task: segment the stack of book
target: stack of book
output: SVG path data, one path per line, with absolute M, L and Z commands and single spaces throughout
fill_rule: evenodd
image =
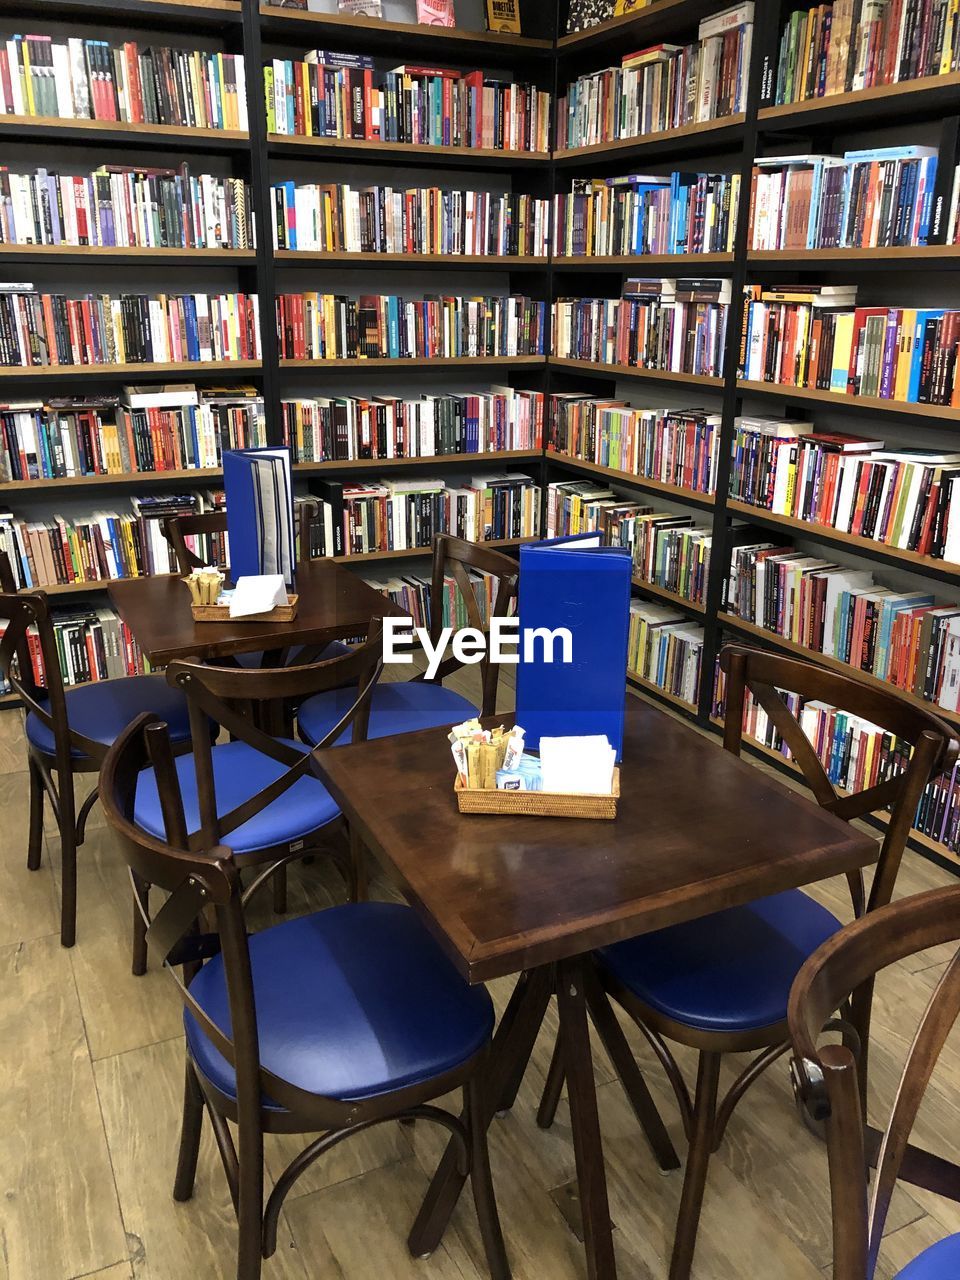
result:
M 248 126 L 243 55 L 160 47 L 141 47 L 135 40 L 117 44 L 105 40 L 73 38 L 60 42 L 48 35 L 12 35 L 0 47 L 0 113 L 56 119 L 85 119 L 247 131 Z
M 549 142 L 550 95 L 531 84 L 517 84 L 485 77 L 481 70 L 467 71 L 405 64 L 386 72 L 376 71 L 372 57 L 313 50 L 302 62 L 275 59 L 264 71 L 268 132 L 280 135 L 490 149 L 517 152 L 548 152 Z
M 621 65 L 582 77 L 571 84 L 557 105 L 556 150 L 565 150 L 628 139 L 742 113 L 745 109 L 752 45 L 754 4 L 748 1 L 702 20 L 696 42 L 687 46 L 661 44 L 623 56 Z
M 741 417 L 735 423 L 730 491 L 732 498 L 780 515 L 873 540 L 893 548 L 953 561 L 960 560 L 960 473 L 960 452 L 939 452 L 928 449 L 885 449 L 883 441 L 833 432 L 819 432 L 808 422 Z
M 807 155 L 758 159 L 754 162 L 749 246 L 756 251 L 917 246 L 930 243 L 938 161 L 936 148 L 913 145 L 848 151 L 843 156 Z M 946 234 L 948 218 L 941 218 L 937 238 Z
M 418 477 L 374 481 L 366 483 L 315 482 L 315 489 L 321 500 L 322 554 L 339 556 L 430 548 L 435 534 L 447 532 L 473 542 L 534 537 L 539 533 L 540 489 L 524 474 L 492 474 L 458 482 Z
M 553 304 L 553 354 L 558 357 L 658 371 L 713 377 L 722 377 L 728 312 L 731 295 L 729 280 L 711 279 L 670 280 L 654 278 L 628 280 L 621 299 L 597 298 L 560 299 Z
M 768 542 L 752 542 L 733 548 L 727 594 L 728 612 L 805 648 L 846 663 L 951 712 L 957 712 L 960 695 L 960 605 L 937 606 L 933 595 L 887 588 L 876 582 L 870 572 L 856 570 Z
M 375 358 L 406 359 L 513 356 L 543 354 L 545 303 L 525 296 L 493 297 L 429 297 L 416 301 L 396 295 L 364 295 L 356 299 L 340 295 L 304 293 L 277 296 L 277 318 L 282 358 L 302 360 L 319 360 Z
M 671 606 L 633 600 L 630 606 L 630 622 L 628 638 L 628 672 L 657 687 L 695 709 L 698 697 L 704 636 L 703 628 L 687 622 L 681 613 Z
M 105 165 L 88 175 L 63 175 L 40 168 L 33 173 L 13 173 L 0 165 L 0 244 L 122 247 L 126 248 L 243 249 L 255 246 L 255 238 L 249 186 L 243 178 L 191 175 L 185 163 L 178 169 Z
M 885 306 L 856 306 L 856 285 L 805 285 L 776 287 L 748 286 L 745 295 L 745 315 L 741 373 L 747 380 L 810 388 L 841 394 L 903 402 L 960 406 L 960 383 L 956 378 L 957 349 L 960 338 L 960 311 L 937 308 L 893 308 Z
M 579 393 L 558 393 L 552 396 L 548 449 L 554 452 L 660 482 L 707 494 L 714 492 L 721 421 L 721 415 L 696 409 L 678 410 L 637 408 L 619 400 L 592 398 Z
M 263 446 L 267 443 L 262 398 L 253 387 L 198 387 L 186 386 L 124 387 L 122 398 L 114 396 L 67 397 L 42 401 L 0 404 L 0 482 L 219 467 L 222 450 Z
M 762 105 L 791 103 L 951 72 L 960 66 L 960 35 L 953 6 L 943 0 L 840 0 L 793 12 L 785 25 L 775 60 L 766 59 L 763 72 Z
M 150 672 L 150 664 L 142 654 L 130 628 L 109 608 L 82 607 L 71 609 L 58 608 L 51 611 L 53 631 L 63 682 L 68 687 L 90 682 Z M 46 685 L 46 675 L 38 636 L 28 631 L 27 640 L 34 679 L 41 686 Z M 0 684 L 0 693 L 11 693 L 11 687 L 4 679 Z
M 369 586 L 387 597 L 402 610 L 403 614 L 412 619 L 415 627 L 429 628 L 431 624 L 432 578 L 418 573 L 364 579 Z M 441 625 L 462 628 L 473 625 L 469 617 L 464 600 L 455 580 L 446 575 L 443 582 Z M 493 611 L 497 582 L 491 575 L 468 569 L 467 576 L 485 626 Z
M 319 398 L 282 401 L 284 444 L 291 446 L 294 461 L 308 463 L 334 460 L 423 458 L 456 454 L 477 454 L 542 448 L 544 400 L 543 393 L 494 386 L 487 393 L 424 395 L 412 400 L 388 396 L 366 398 L 352 397 Z
M 0 365 L 10 367 L 200 362 L 260 359 L 260 346 L 256 295 L 238 293 L 169 295 L 119 294 L 89 294 L 82 298 L 34 292 L 32 284 L 0 287 Z
M 554 196 L 554 253 L 558 256 L 616 256 L 658 254 L 728 253 L 733 251 L 740 175 L 677 173 L 662 176 L 634 175 L 597 180 L 575 179 L 571 192 Z
M 911 750 L 909 743 L 861 718 L 821 701 L 806 701 L 794 693 L 778 689 L 777 693 L 798 720 L 832 783 L 840 790 L 855 794 L 879 784 L 899 774 L 909 761 Z M 920 801 L 913 827 L 955 852 L 960 851 L 960 767 L 958 763 L 949 774 L 940 775 L 928 784 Z M 793 759 L 792 753 L 765 711 L 746 690 L 744 702 L 743 730 L 746 736 L 789 761 Z M 714 717 L 723 718 L 725 711 L 725 678 L 718 665 L 713 711 Z
M 274 186 L 274 247 L 281 250 L 338 253 L 436 254 L 546 257 L 549 249 L 549 202 L 526 194 L 446 189 L 437 187 L 395 188 L 386 185 L 356 188 L 346 184 L 303 185 L 287 182 Z
M 586 479 L 551 483 L 547 490 L 546 517 L 546 538 L 568 536 L 599 530 L 604 536 L 606 545 L 632 546 L 632 527 L 629 522 L 638 514 L 650 509 L 625 500 L 603 484 Z

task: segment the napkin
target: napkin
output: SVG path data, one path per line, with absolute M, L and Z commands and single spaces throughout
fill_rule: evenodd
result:
M 256 576 L 241 576 L 238 580 L 229 601 L 229 617 L 240 618 L 256 614 L 267 612 L 277 605 L 286 605 L 288 601 L 286 586 L 282 575 L 260 575 Z
M 542 784 L 544 792 L 573 794 L 610 795 L 612 791 L 616 752 L 606 736 L 541 737 L 540 752 L 543 780 Z

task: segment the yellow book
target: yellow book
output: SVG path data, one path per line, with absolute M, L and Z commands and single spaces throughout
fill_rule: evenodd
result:
M 304 136 L 313 136 L 313 126 L 309 74 L 309 65 L 303 62 L 295 63 L 295 73 L 298 81 L 297 90 L 301 100 L 302 113 L 304 124 Z
M 916 309 L 904 309 L 902 315 L 901 330 L 899 340 L 896 373 L 893 399 L 900 401 L 906 401 L 909 384 L 917 313 Z
M 960 8 L 960 0 L 950 0 L 945 26 L 945 34 L 939 70 L 940 74 L 947 74 L 953 69 L 954 49 L 950 34 L 957 30 L 958 12 Z
M 33 85 L 28 41 L 24 38 L 20 43 L 23 69 L 22 73 L 23 93 L 24 101 L 27 108 L 27 114 L 32 116 L 37 114 Z

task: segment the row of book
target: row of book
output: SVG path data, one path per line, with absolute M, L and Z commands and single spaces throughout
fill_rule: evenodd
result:
M 579 393 L 556 393 L 551 397 L 548 448 L 556 453 L 658 482 L 710 495 L 715 490 L 721 415 L 697 409 L 638 408 L 622 401 L 592 397 Z
M 37 293 L 31 286 L 15 286 L 11 292 L 0 286 L 0 365 L 31 367 L 257 360 L 261 357 L 256 295 L 242 293 L 165 295 L 123 294 L 91 294 L 75 299 L 62 294 Z
M 594 531 L 602 533 L 605 545 L 625 547 L 631 551 L 634 578 L 673 593 L 695 604 L 704 604 L 709 574 L 712 533 L 710 528 L 696 525 L 692 517 L 656 510 L 649 506 L 625 499 L 609 488 L 583 480 L 550 483 L 547 495 L 546 537 L 568 536 Z
M 142 653 L 131 630 L 110 607 L 83 606 L 78 608 L 57 608 L 51 611 L 52 630 L 64 686 L 70 687 L 96 681 L 148 673 L 152 668 Z M 34 630 L 28 630 L 27 641 L 34 680 L 43 687 L 46 683 L 46 674 L 38 636 Z M 7 681 L 0 679 L 0 694 L 7 694 L 13 691 Z M 0 639 L 5 631 L 5 623 L 0 623 Z
M 87 175 L 64 175 L 41 168 L 32 173 L 14 173 L 0 165 L 0 244 L 122 247 L 126 248 L 241 249 L 256 245 L 249 184 L 243 178 L 191 175 L 185 163 L 178 169 L 106 165 Z
M 960 709 L 960 605 L 938 605 L 933 595 L 922 591 L 906 592 L 877 583 L 870 571 L 856 570 L 767 541 L 747 541 L 756 531 L 737 530 L 737 545 L 732 550 L 726 608 L 731 614 L 813 651 L 827 655 L 954 713 Z
M 437 187 L 397 188 L 382 185 L 360 188 L 345 184 L 298 184 L 286 181 L 274 187 L 274 248 L 291 251 L 408 254 L 492 255 L 546 256 L 549 251 L 549 202 L 523 193 L 444 189 Z
M 779 515 L 874 540 L 892 547 L 960 564 L 960 453 L 917 448 L 885 449 L 883 441 L 834 432 L 817 431 L 811 422 L 744 417 L 736 419 L 729 494 L 736 499 Z
M 630 620 L 628 636 L 628 671 L 695 709 L 699 694 L 704 638 L 703 628 L 690 622 L 672 606 L 634 600 L 630 606 Z
M 557 357 L 668 372 L 713 377 L 722 377 L 730 290 L 730 280 L 629 280 L 620 299 L 598 298 L 560 299 L 553 304 L 553 353 Z
M 312 50 L 303 61 L 275 60 L 263 70 L 268 132 L 279 135 L 545 153 L 549 150 L 551 95 L 535 86 L 491 79 L 478 70 L 464 72 L 448 68 L 403 65 L 387 72 L 376 71 L 372 57 Z
M 560 193 L 554 197 L 554 253 L 558 256 L 598 256 L 660 254 L 726 253 L 733 252 L 740 175 L 676 172 L 666 176 L 634 175 L 596 180 L 575 180 L 571 193 Z
M 432 621 L 432 579 L 429 575 L 412 573 L 364 579 L 368 586 L 384 595 L 413 621 L 414 626 L 429 629 Z M 441 624 L 459 629 L 473 625 L 464 600 L 455 580 L 449 576 L 444 576 L 441 598 L 442 610 Z M 492 575 L 467 569 L 467 576 L 484 626 L 492 615 L 497 584 Z
M 62 42 L 47 35 L 11 35 L 0 47 L 0 113 L 60 120 L 71 118 L 246 131 L 248 127 L 243 56 L 238 54 L 139 45 L 135 40 L 118 44 L 107 40 L 72 38 Z
M 113 395 L 68 397 L 0 404 L 0 481 L 20 481 L 102 475 L 118 475 L 220 467 L 223 450 L 266 446 L 267 438 L 262 396 L 251 386 L 226 387 L 185 385 L 169 387 L 124 387 L 120 397 Z
M 427 297 L 419 301 L 395 295 L 362 295 L 358 300 L 342 295 L 303 293 L 277 296 L 277 317 L 281 357 L 298 360 L 447 358 L 543 355 L 546 304 L 521 295 L 473 297 Z
M 764 61 L 762 99 L 763 105 L 791 103 L 952 72 L 960 66 L 960 38 L 955 7 L 947 0 L 837 0 L 793 12 L 785 25 L 775 57 Z
M 757 159 L 754 164 L 749 245 L 755 251 L 918 246 L 930 243 L 938 163 L 937 149 L 911 145 L 848 151 L 842 157 L 811 155 Z M 941 229 L 945 234 L 949 219 L 941 215 Z
M 294 462 L 310 463 L 336 460 L 421 458 L 541 449 L 543 437 L 544 393 L 501 386 L 482 393 L 427 395 L 404 399 L 394 396 L 313 398 L 282 401 L 283 442 L 291 448 Z
M 618 66 L 584 76 L 571 83 L 558 101 L 555 149 L 564 150 L 634 138 L 733 115 L 745 111 L 753 32 L 754 3 L 740 4 L 700 21 L 697 41 L 683 46 L 662 43 L 624 56 Z
M 525 474 L 502 473 L 455 481 L 421 477 L 348 483 L 321 480 L 313 485 L 321 506 L 313 550 L 324 556 L 344 556 L 430 548 L 436 534 L 447 532 L 473 542 L 496 541 L 537 537 L 540 525 L 540 488 Z
M 856 306 L 856 286 L 800 286 L 767 289 L 757 285 L 746 289 L 744 331 L 741 355 L 741 375 L 750 380 L 902 402 L 960 406 L 960 383 L 956 378 L 957 348 L 960 337 L 960 309 Z

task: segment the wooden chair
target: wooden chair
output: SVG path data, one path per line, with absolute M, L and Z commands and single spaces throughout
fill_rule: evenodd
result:
M 596 953 L 597 974 L 604 991 L 630 1015 L 648 1039 L 663 1066 L 677 1098 L 689 1147 L 670 1270 L 670 1280 L 686 1280 L 691 1271 L 710 1155 L 718 1148 L 732 1113 L 751 1084 L 788 1049 L 786 1018 L 790 987 L 805 959 L 842 926 L 835 916 L 802 891 L 795 890 L 613 945 Z M 899 695 L 799 660 L 732 644 L 721 652 L 721 666 L 728 679 L 723 748 L 740 755 L 745 693 L 748 688 L 782 735 L 814 796 L 823 807 L 847 821 L 891 808 L 868 899 L 860 872 L 849 875 L 854 916 L 889 903 L 905 845 L 922 793 L 931 777 L 952 766 L 960 747 L 944 723 Z M 837 706 L 891 732 L 914 748 L 905 771 L 859 794 L 837 794 L 800 725 L 777 694 L 778 688 Z M 563 1081 L 562 1063 L 555 1053 L 538 1118 L 545 1128 L 552 1122 Z M 717 1099 L 721 1060 L 728 1053 L 756 1054 L 721 1101 Z M 668 1046 L 668 1039 L 700 1051 L 693 1097 Z M 863 1021 L 857 1029 L 864 1046 L 869 1042 L 869 1024 Z M 861 1080 L 865 1089 L 867 1062 L 864 1052 Z
M 898 1177 L 960 1201 L 960 1165 L 912 1145 L 909 1138 L 938 1057 L 960 1013 L 960 951 L 950 960 L 922 1016 L 905 1063 L 884 1134 L 866 1127 L 862 1105 L 863 1081 L 856 1036 L 847 1035 L 847 1043 L 821 1043 L 823 1030 L 831 1028 L 835 1010 L 848 1004 L 857 1023 L 868 1026 L 874 975 L 892 964 L 936 945 L 960 942 L 960 887 L 930 891 L 880 908 L 834 934 L 805 962 L 791 990 L 787 1020 L 793 1047 L 792 1073 L 797 1100 L 812 1121 L 826 1125 L 833 1220 L 833 1280 L 873 1280 L 891 1199 Z M 960 1234 L 955 1234 L 929 1247 L 898 1273 L 898 1280 L 954 1280 L 960 1273 Z M 869 1201 L 866 1173 L 870 1164 L 877 1168 Z
M 373 738 L 450 725 L 478 715 L 494 714 L 496 707 L 499 668 L 486 654 L 480 664 L 482 700 L 479 708 L 461 695 L 443 685 L 443 680 L 463 665 L 452 655 L 442 662 L 433 680 L 427 680 L 424 672 L 405 682 L 385 682 L 378 687 L 371 705 L 369 736 Z M 487 631 L 468 574 L 468 569 L 491 575 L 497 581 L 490 617 L 505 617 L 516 596 L 519 570 L 517 563 L 503 554 L 445 533 L 434 538 L 430 612 L 430 637 L 435 647 L 442 633 L 446 578 L 452 577 L 463 602 L 469 625 L 479 631 Z M 301 737 L 313 746 L 322 739 L 350 701 L 352 690 L 344 690 L 305 701 L 299 709 L 298 727 Z
M 275 887 L 274 908 L 285 911 L 286 863 L 323 850 L 342 865 L 352 896 L 358 895 L 350 852 L 336 844 L 342 823 L 339 807 L 311 770 L 311 754 L 301 743 L 265 732 L 271 706 L 350 683 L 355 689 L 354 699 L 336 727 L 338 736 L 365 737 L 371 699 L 382 668 L 382 624 L 372 618 L 366 643 L 337 657 L 262 671 L 193 661 L 173 661 L 166 670 L 167 684 L 186 698 L 191 748 L 177 759 L 172 775 L 146 769 L 137 788 L 135 814 L 138 826 L 158 839 L 169 838 L 168 793 L 178 794 L 187 825 L 175 828 L 175 840 L 192 848 L 213 847 L 229 840 L 236 865 L 268 866 Z M 146 948 L 142 925 L 151 886 L 134 878 L 134 974 L 145 972 Z M 231 741 L 213 742 L 213 725 L 227 730 Z
M 237 1280 L 259 1280 L 262 1259 L 276 1251 L 278 1220 L 285 1198 L 307 1167 L 342 1141 L 386 1120 L 424 1120 L 442 1125 L 456 1140 L 463 1169 L 470 1172 L 483 1243 L 493 1280 L 510 1280 L 490 1172 L 481 1088 L 494 1021 L 492 1003 L 484 988 L 469 988 L 410 908 L 392 903 L 348 904 L 289 921 L 248 937 L 244 909 L 261 881 L 242 891 L 237 856 L 205 825 L 188 837 L 187 812 L 165 728 L 152 717 L 142 716 L 124 732 L 106 756 L 101 785 L 105 812 L 136 880 L 160 886 L 169 896 L 148 925 L 146 939 L 177 981 L 184 1006 L 186 1074 L 181 1140 L 173 1194 L 179 1202 L 192 1197 L 204 1114 L 209 1117 L 238 1218 Z M 312 1134 L 322 1132 L 281 1173 L 264 1206 L 263 1134 L 269 1132 Z M 164 834 L 144 830 L 137 817 L 146 772 L 162 779 Z M 454 1088 L 463 1089 L 465 1110 L 462 1120 L 433 1103 Z M 355 723 L 368 705 L 369 682 L 350 711 Z M 204 917 L 212 910 L 217 928 L 211 933 Z M 237 1125 L 236 1146 L 227 1122 Z M 185 981 L 173 969 L 183 964 Z
M 169 687 L 161 675 L 145 675 L 65 687 L 48 599 L 43 590 L 17 593 L 7 556 L 0 552 L 0 617 L 6 626 L 0 644 L 0 672 L 22 702 L 26 713 L 24 727 L 28 758 L 30 809 L 27 867 L 37 871 L 42 861 L 44 804 L 49 800 L 58 824 L 61 849 L 61 944 L 70 948 L 76 941 L 77 889 L 77 850 L 84 842 L 86 821 L 98 795 L 95 784 L 78 809 L 75 785 L 77 775 L 96 775 L 110 745 L 125 726 L 146 710 L 165 718 L 175 750 L 184 750 L 190 735 L 187 705 L 181 693 Z M 42 663 L 43 683 L 36 681 L 30 650 L 31 642 Z

